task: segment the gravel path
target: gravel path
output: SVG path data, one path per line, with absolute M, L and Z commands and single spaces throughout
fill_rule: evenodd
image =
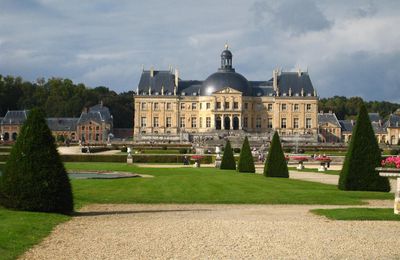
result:
M 400 222 L 348 221 L 332 221 L 309 213 L 309 209 L 316 208 L 338 207 L 339 206 L 265 205 L 91 205 L 82 209 L 80 215 L 65 223 L 58 226 L 48 238 L 25 254 L 21 259 L 267 259 L 400 259 Z M 387 206 L 388 202 L 375 202 L 373 206 Z

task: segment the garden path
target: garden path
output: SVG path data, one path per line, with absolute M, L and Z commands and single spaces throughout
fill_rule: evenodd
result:
M 400 250 L 398 236 L 400 222 L 372 221 L 332 221 L 308 212 L 313 208 L 330 208 L 339 206 L 299 205 L 147 205 L 134 204 L 132 205 L 92 205 L 84 207 L 79 214 L 70 221 L 57 226 L 49 237 L 22 256 L 21 259 L 207 259 L 339 259 L 400 259 Z M 381 201 L 377 206 L 386 206 L 387 202 L 383 205 Z

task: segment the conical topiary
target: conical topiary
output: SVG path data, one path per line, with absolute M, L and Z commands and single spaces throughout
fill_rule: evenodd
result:
M 73 200 L 70 182 L 63 164 L 57 151 L 52 134 L 45 121 L 43 113 L 37 109 L 33 109 L 29 113 L 27 120 L 23 125 L 5 167 L 3 175 L 0 181 L 1 204 L 8 208 L 31 211 L 52 212 L 67 214 L 73 212 Z
M 390 191 L 390 185 L 387 178 L 379 176 L 378 172 L 375 171 L 375 168 L 380 166 L 381 160 L 381 154 L 368 114 L 365 105 L 361 104 L 355 126 L 352 132 L 352 135 L 349 146 L 340 176 L 338 185 L 339 189 L 344 190 L 378 191 Z
M 236 169 L 236 165 L 232 149 L 229 140 L 227 140 L 224 150 L 224 151 L 220 167 L 220 169 L 234 170 Z
M 278 177 L 287 178 L 289 177 L 289 173 L 287 165 L 284 154 L 282 148 L 279 136 L 277 132 L 275 132 L 273 137 L 272 140 L 271 144 L 267 157 L 264 168 L 264 175 L 267 177 Z
M 239 159 L 238 164 L 237 171 L 240 172 L 245 172 L 254 173 L 255 171 L 255 167 L 254 162 L 249 143 L 247 136 L 246 136 L 243 143 L 241 150 Z

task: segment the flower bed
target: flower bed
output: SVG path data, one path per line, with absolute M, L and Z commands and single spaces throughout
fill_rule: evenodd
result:
M 381 165 L 382 167 L 387 168 L 395 168 L 400 169 L 400 157 L 398 156 L 394 157 L 389 157 L 383 160 L 382 159 Z
M 292 160 L 296 160 L 294 161 L 301 162 L 308 161 L 308 157 L 304 156 L 294 156 L 289 158 Z

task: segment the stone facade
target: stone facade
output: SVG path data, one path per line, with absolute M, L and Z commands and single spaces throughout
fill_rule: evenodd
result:
M 249 81 L 232 68 L 232 53 L 227 49 L 221 53 L 221 68 L 204 81 L 197 81 L 193 80 L 185 81 L 180 79 L 177 71 L 156 71 L 152 69 L 148 71 L 143 71 L 134 99 L 134 140 L 143 140 L 145 136 L 155 136 L 169 138 L 173 138 L 183 134 L 194 135 L 204 135 L 221 132 L 263 133 L 269 135 L 277 130 L 283 138 L 293 136 L 311 136 L 316 140 L 318 132 L 318 99 L 307 72 L 286 72 L 274 71 L 271 79 L 264 81 Z

